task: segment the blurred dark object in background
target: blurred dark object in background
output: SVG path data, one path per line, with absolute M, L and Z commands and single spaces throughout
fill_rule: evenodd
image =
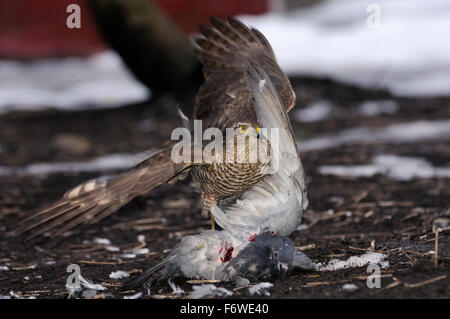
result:
M 181 95 L 194 89 L 201 83 L 201 66 L 192 51 L 187 37 L 178 28 L 152 1 L 132 0 L 91 0 L 89 3 L 98 25 L 106 41 L 121 57 L 137 78 L 151 89 L 153 96 L 157 97 L 176 88 L 177 93 Z

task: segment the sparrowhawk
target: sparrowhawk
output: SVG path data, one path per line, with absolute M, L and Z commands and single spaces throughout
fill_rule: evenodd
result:
M 82 223 L 93 223 L 113 213 L 137 196 L 148 194 L 154 187 L 171 180 L 187 172 L 191 173 L 202 189 L 202 212 L 207 213 L 218 201 L 241 193 L 258 183 L 266 175 L 261 167 L 266 161 L 249 162 L 241 159 L 234 162 L 213 163 L 204 161 L 175 163 L 171 157 L 173 142 L 169 146 L 126 171 L 107 180 L 94 180 L 88 181 L 68 191 L 62 198 L 45 209 L 33 214 L 24 221 L 22 225 L 12 232 L 13 235 L 29 232 L 31 238 L 46 233 L 49 237 L 59 235 Z M 224 154 L 214 154 L 219 158 L 226 158 L 225 150 L 248 142 L 248 137 L 259 137 L 260 124 L 255 112 L 255 100 L 246 81 L 246 72 L 251 65 L 267 74 L 286 113 L 295 105 L 295 96 L 288 78 L 278 65 L 273 51 L 268 41 L 258 30 L 248 27 L 236 19 L 230 17 L 225 20 L 211 18 L 212 27 L 204 25 L 199 26 L 201 34 L 191 38 L 196 55 L 203 65 L 203 72 L 205 79 L 197 94 L 194 109 L 194 119 L 202 121 L 203 128 L 217 128 L 225 134 L 227 128 L 234 130 L 237 137 L 231 145 L 224 142 Z M 244 145 L 251 148 L 257 144 Z

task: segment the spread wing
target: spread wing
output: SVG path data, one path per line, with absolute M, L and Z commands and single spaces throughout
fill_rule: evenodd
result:
M 245 72 L 250 62 L 257 63 L 263 69 L 270 79 L 280 99 L 281 104 L 287 112 L 295 105 L 295 94 L 287 77 L 278 65 L 273 51 L 268 41 L 258 30 L 248 27 L 241 22 L 233 18 L 229 18 L 225 21 L 215 18 L 211 18 L 212 27 L 201 25 L 200 30 L 202 36 L 193 37 L 195 53 L 203 65 L 203 70 L 205 81 L 200 88 L 194 109 L 194 118 L 203 120 L 210 127 L 217 127 L 223 129 L 233 123 L 241 121 L 255 122 L 255 116 L 252 96 L 248 89 L 245 79 Z
M 258 233 L 262 231 L 273 231 L 280 235 L 288 235 L 298 227 L 301 222 L 303 211 L 307 206 L 306 188 L 303 170 L 290 122 L 278 96 L 276 90 L 269 77 L 258 65 L 250 64 L 245 77 L 249 90 L 254 100 L 255 111 L 259 122 L 262 128 L 278 128 L 279 136 L 278 140 L 271 135 L 264 138 L 269 138 L 272 150 L 271 159 L 273 174 L 267 176 L 260 182 L 237 198 L 234 202 L 220 204 L 212 209 L 216 222 L 223 228 L 231 232 L 244 232 L 250 234 Z
M 30 233 L 29 239 L 39 235 L 45 234 L 52 237 L 60 235 L 82 223 L 93 223 L 110 215 L 136 197 L 147 193 L 155 187 L 171 179 L 183 171 L 189 168 L 190 164 L 183 163 L 178 164 L 171 160 L 171 145 L 158 153 L 150 157 L 134 167 L 122 173 L 107 180 L 100 179 L 87 181 L 66 192 L 62 198 L 47 208 L 31 215 L 16 229 L 12 230 L 11 235 L 19 235 L 26 232 Z

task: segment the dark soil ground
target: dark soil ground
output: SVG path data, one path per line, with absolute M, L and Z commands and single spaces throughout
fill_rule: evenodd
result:
M 344 259 L 370 251 L 372 242 L 375 250 L 387 254 L 390 267 L 382 270 L 381 289 L 369 289 L 366 285 L 366 267 L 331 272 L 293 273 L 273 281 L 274 287 L 270 289 L 271 298 L 450 298 L 450 232 L 441 232 L 439 240 L 439 264 L 433 265 L 434 235 L 431 224 L 438 217 L 450 217 L 450 179 L 424 178 L 400 183 L 381 174 L 370 178 L 346 178 L 320 175 L 317 170 L 320 165 L 368 163 L 375 154 L 384 154 L 423 157 L 436 166 L 449 167 L 450 151 L 448 140 L 431 140 L 414 143 L 385 143 L 359 144 L 302 153 L 308 184 L 309 208 L 304 217 L 306 228 L 289 236 L 315 261 L 325 263 L 334 258 Z M 58 199 L 66 190 L 87 179 L 99 176 L 105 172 L 79 173 L 74 172 L 44 176 L 0 176 L 0 266 L 7 266 L 9 270 L 0 270 L 0 295 L 10 295 L 11 291 L 23 297 L 52 298 L 67 298 L 65 286 L 67 276 L 66 267 L 70 264 L 79 264 L 84 277 L 108 287 L 107 292 L 96 294 L 97 298 L 121 297 L 134 292 L 119 292 L 121 281 L 108 278 L 112 271 L 122 270 L 134 275 L 165 257 L 183 235 L 197 233 L 209 227 L 209 221 L 200 216 L 199 193 L 193 191 L 189 179 L 157 188 L 147 197 L 134 200 L 115 214 L 97 224 L 80 227 L 60 239 L 23 243 L 21 238 L 6 237 L 6 231 L 16 225 L 31 211 Z M 38 162 L 80 161 L 111 153 L 137 153 L 150 148 L 157 149 L 179 123 L 174 107 L 176 103 L 169 95 L 151 102 L 114 109 L 71 112 L 51 111 L 10 113 L 0 117 L 0 166 L 22 166 Z M 450 98 L 395 98 L 383 90 L 362 89 L 321 79 L 299 78 L 293 80 L 300 108 L 314 101 L 325 99 L 337 105 L 334 117 L 314 123 L 292 123 L 300 140 L 326 133 L 330 134 L 352 127 L 382 127 L 389 124 L 419 120 L 441 120 L 450 118 Z M 361 117 L 355 110 L 362 101 L 394 99 L 400 108 L 395 114 Z M 183 298 L 172 294 L 167 284 L 159 284 L 152 289 L 151 298 Z M 236 289 L 230 282 L 216 284 L 234 291 L 234 298 L 249 298 L 248 289 Z M 147 254 L 128 259 L 119 256 L 138 246 L 150 249 Z M 112 245 L 120 248 L 119 252 L 107 251 L 103 245 L 93 243 L 93 238 L 108 238 Z M 193 287 L 182 278 L 175 281 L 189 293 Z M 350 292 L 343 289 L 344 283 L 354 283 L 359 289 Z M 60 136 L 73 136 L 68 145 L 60 142 Z M 138 235 L 145 235 L 145 244 L 138 242 Z

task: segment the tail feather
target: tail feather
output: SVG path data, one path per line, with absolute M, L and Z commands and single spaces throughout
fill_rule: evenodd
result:
M 164 260 L 160 263 L 148 269 L 142 274 L 135 278 L 133 278 L 124 283 L 121 289 L 122 291 L 131 290 L 136 290 L 142 287 L 149 279 L 153 275 L 158 271 L 165 267 L 168 262 L 172 260 L 176 256 L 170 256 Z M 167 272 L 159 275 L 161 276 L 157 276 L 150 281 L 150 285 L 157 281 L 165 279 L 170 275 Z

